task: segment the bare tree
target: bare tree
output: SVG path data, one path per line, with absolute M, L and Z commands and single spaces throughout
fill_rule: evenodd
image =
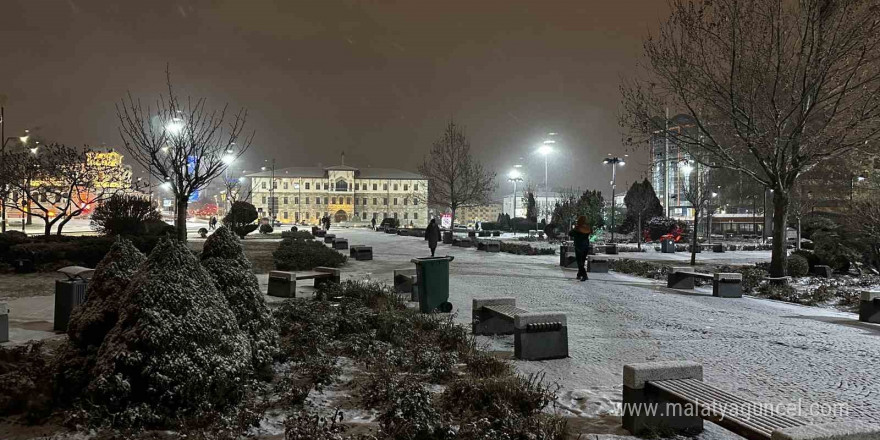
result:
M 45 222 L 44 233 L 50 235 L 53 226 L 57 225 L 57 234 L 61 235 L 64 227 L 70 220 L 108 199 L 114 194 L 128 190 L 130 182 L 130 172 L 118 165 L 101 161 L 99 152 L 86 148 L 79 149 L 57 144 L 52 144 L 29 150 L 3 154 L 0 174 L 8 176 L 7 183 L 17 196 L 3 201 L 6 207 L 18 210 L 23 215 L 34 215 Z
M 630 142 L 643 142 L 637 134 L 664 136 L 705 166 L 725 168 L 737 171 L 773 190 L 774 221 L 771 275 L 783 276 L 786 269 L 785 229 L 791 201 L 790 192 L 802 174 L 819 163 L 856 150 L 877 150 L 880 137 L 880 107 L 876 98 L 880 92 L 880 8 L 877 0 L 801 0 L 795 3 L 776 0 L 717 0 L 710 2 L 671 0 L 671 16 L 655 37 L 648 38 L 643 45 L 646 58 L 645 74 L 626 81 L 622 87 L 623 107 L 620 124 L 633 135 Z M 692 122 L 685 130 L 671 130 L 664 118 L 656 118 L 668 109 L 686 114 Z
M 253 190 L 250 185 L 245 186 L 240 179 L 225 179 L 225 191 L 227 202 L 229 206 L 238 201 L 246 201 L 251 198 Z
M 712 195 L 712 189 L 709 183 L 709 174 L 707 170 L 701 170 L 698 165 L 695 171 L 686 176 L 682 196 L 690 204 L 690 208 L 693 209 L 693 221 L 691 245 L 691 257 L 690 264 L 695 266 L 698 241 L 698 229 L 701 215 L 704 209 L 708 210 Z
M 428 201 L 430 205 L 451 210 L 453 227 L 457 210 L 462 207 L 472 207 L 488 203 L 491 195 L 496 188 L 496 173 L 484 170 L 483 165 L 471 156 L 469 143 L 462 131 L 455 123 L 449 122 L 443 136 L 433 144 L 431 151 L 419 167 L 419 172 L 428 178 Z
M 231 116 L 227 114 L 228 104 L 219 109 L 209 109 L 205 98 L 196 99 L 187 97 L 184 101 L 176 95 L 171 83 L 170 72 L 166 71 L 168 95 L 159 97 L 154 108 L 143 105 L 130 94 L 116 106 L 120 134 L 126 147 L 136 161 L 158 180 L 169 184 L 174 195 L 177 215 L 175 221 L 178 239 L 185 242 L 187 209 L 191 196 L 224 172 L 228 164 L 243 154 L 249 147 L 253 138 L 253 133 L 241 139 L 248 112 L 243 108 Z

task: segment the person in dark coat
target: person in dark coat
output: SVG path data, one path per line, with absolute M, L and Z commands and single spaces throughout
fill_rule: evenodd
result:
M 376 228 L 376 219 L 374 216 L 371 220 L 371 225 L 373 230 L 377 229 Z
M 436 219 L 431 219 L 431 220 L 425 231 L 425 240 L 429 242 L 429 247 L 431 251 L 431 256 L 434 257 L 436 248 L 439 241 L 441 237 L 441 233 L 439 228 L 436 223 Z
M 331 217 L 328 215 L 326 218 L 326 230 L 329 231 L 331 226 Z
M 584 281 L 588 279 L 585 263 L 589 250 L 590 243 L 589 241 L 592 230 L 588 224 L 585 216 L 579 216 L 576 225 L 569 233 L 574 243 L 576 257 L 578 268 L 577 279 Z

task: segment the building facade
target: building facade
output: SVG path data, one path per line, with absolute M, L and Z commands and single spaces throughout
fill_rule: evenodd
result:
M 669 136 L 666 132 L 681 132 L 689 129 L 692 123 L 691 118 L 686 115 L 678 115 L 668 120 L 666 130 L 657 132 L 650 139 L 652 160 L 651 181 L 656 193 L 668 216 L 673 217 L 689 217 L 689 211 L 690 203 L 684 198 L 684 185 L 693 169 L 691 158 L 687 153 L 680 148 L 673 136 Z
M 418 174 L 400 170 L 380 168 L 359 168 L 343 165 L 324 168 L 316 167 L 295 167 L 263 171 L 249 175 L 252 187 L 251 199 L 262 218 L 274 218 L 284 224 L 318 224 L 322 217 L 329 216 L 334 223 L 370 223 L 374 218 L 377 223 L 386 218 L 397 218 L 402 226 L 425 227 L 429 221 L 427 200 L 428 188 L 427 178 Z
M 459 208 L 456 214 L 456 219 L 457 223 L 490 222 L 494 222 L 498 220 L 498 216 L 502 213 L 502 204 L 500 203 L 491 203 L 484 205 L 469 207 L 465 207 Z
M 563 198 L 562 194 L 555 192 L 550 192 L 538 191 L 534 193 L 538 221 L 544 220 L 550 222 L 551 217 L 557 202 L 561 202 Z M 502 213 L 510 215 L 511 218 L 518 217 L 525 217 L 527 210 L 527 198 L 522 194 L 515 197 L 511 194 L 503 197 L 502 202 Z

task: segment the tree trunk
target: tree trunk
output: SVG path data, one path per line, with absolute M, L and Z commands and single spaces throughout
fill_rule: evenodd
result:
M 641 212 L 638 216 L 638 224 L 636 233 L 637 237 L 637 247 L 640 252 L 642 248 L 642 216 Z
M 175 226 L 177 230 L 177 239 L 184 243 L 187 241 L 187 234 L 186 223 L 188 203 L 188 197 L 177 198 L 176 205 L 176 209 L 177 209 L 175 222 Z
M 454 235 L 455 226 L 456 214 L 456 210 L 455 208 L 451 208 L 451 215 L 450 232 L 451 230 Z M 441 223 L 442 225 L 442 221 L 441 219 Z
M 801 225 L 801 218 L 802 217 L 798 216 L 797 221 L 797 237 L 796 250 L 801 250 L 801 239 L 802 237 L 801 232 L 802 234 Z
M 50 236 L 51 234 L 51 229 L 53 224 L 54 223 L 50 221 L 48 215 L 44 220 L 44 235 L 46 236 Z
M 56 231 L 56 235 L 61 236 L 63 228 L 66 224 L 68 222 L 74 217 L 72 216 L 65 216 L 65 217 L 58 225 L 58 227 Z
M 786 274 L 786 258 L 787 254 L 785 233 L 786 229 L 789 204 L 789 196 L 784 189 L 777 188 L 773 193 L 773 237 L 770 271 L 770 277 L 784 277 Z
M 699 209 L 694 209 L 695 213 L 694 214 L 694 224 L 692 236 L 691 252 L 691 256 L 690 265 L 694 267 L 696 260 L 696 253 L 698 237 Z

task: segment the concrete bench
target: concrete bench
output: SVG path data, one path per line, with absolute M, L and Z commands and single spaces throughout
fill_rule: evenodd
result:
M 473 243 L 473 241 L 469 238 L 465 239 L 463 238 L 459 238 L 455 237 L 457 238 L 453 238 L 452 245 L 455 247 L 460 247 L 467 248 L 472 247 Z
M 348 244 L 348 240 L 344 238 L 334 238 L 332 241 L 332 248 L 338 250 L 343 250 L 348 249 L 349 245 Z
M 514 357 L 521 360 L 537 360 L 556 359 L 568 357 L 567 317 L 563 312 L 531 313 L 524 309 L 516 308 L 514 297 L 500 297 L 479 299 L 474 298 L 472 302 L 472 333 L 478 335 L 514 334 Z
M 716 253 L 723 253 L 725 252 L 724 245 L 723 243 L 714 243 L 710 246 L 712 246 L 712 251 Z
M 607 273 L 609 270 L 609 260 L 608 258 L 592 256 L 588 256 L 588 272 L 597 273 Z
M 831 278 L 833 273 L 831 267 L 826 265 L 816 265 L 813 269 L 813 273 L 820 277 L 825 278 Z
M 323 237 L 324 241 L 324 243 L 331 244 L 333 243 L 334 239 L 336 239 L 336 238 L 335 234 L 327 234 L 325 233 Z
M 351 257 L 358 261 L 371 260 L 373 259 L 372 250 L 371 246 L 358 245 L 354 245 L 349 248 Z
M 296 282 L 299 280 L 304 280 L 313 279 L 315 288 L 325 284 L 334 283 L 341 283 L 341 272 L 339 269 L 324 267 L 318 267 L 311 271 L 294 272 L 282 271 L 270 271 L 269 275 L 268 296 L 295 298 Z
M 411 293 L 411 301 L 418 301 L 418 285 L 417 272 L 415 268 L 409 268 L 405 269 L 397 269 L 393 270 L 394 291 L 398 293 Z
M 488 252 L 494 252 L 496 253 L 501 251 L 501 243 L 496 240 L 481 240 L 483 241 L 478 241 L 477 245 L 477 249 Z
M 863 322 L 876 323 L 880 323 L 880 291 L 861 291 L 861 299 L 859 309 L 859 320 Z
M 617 255 L 618 253 L 618 249 L 617 244 L 606 244 L 603 249 L 604 253 L 608 254 L 609 255 Z
M 326 231 L 321 229 L 316 229 L 314 230 L 313 231 L 313 236 L 316 238 L 321 238 L 325 237 L 326 233 Z
M 700 279 L 711 281 L 713 286 L 713 296 L 725 298 L 742 298 L 742 275 L 738 273 L 721 273 L 709 274 L 696 272 L 690 267 L 673 267 L 668 275 L 667 287 L 677 289 L 693 289 L 695 285 L 695 279 Z
M 0 303 L 0 343 L 7 342 L 9 341 L 9 309 L 7 303 Z
M 500 237 L 501 235 L 501 231 L 495 230 L 496 231 L 492 231 L 491 234 L 494 237 Z
M 659 432 L 693 435 L 703 432 L 703 421 L 708 420 L 747 439 L 754 440 L 861 440 L 880 438 L 880 426 L 856 421 L 811 425 L 807 421 L 777 413 L 764 405 L 748 401 L 728 392 L 704 383 L 702 365 L 693 362 L 677 361 L 668 361 L 626 365 L 623 369 L 623 427 L 634 435 L 655 434 Z

